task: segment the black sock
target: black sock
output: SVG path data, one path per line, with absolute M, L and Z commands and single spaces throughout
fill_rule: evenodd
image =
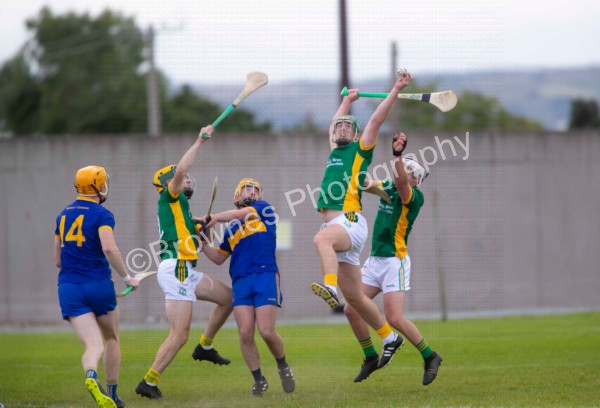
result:
M 251 372 L 254 378 L 255 382 L 262 381 L 263 379 L 263 378 L 260 367 L 259 369 L 252 371 Z
M 278 369 L 282 369 L 288 366 L 288 363 L 286 362 L 285 355 L 282 358 L 278 359 L 276 358 L 277 365 Z

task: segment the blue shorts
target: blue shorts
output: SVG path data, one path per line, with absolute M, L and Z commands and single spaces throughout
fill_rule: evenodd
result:
M 93 312 L 96 317 L 102 316 L 115 309 L 117 305 L 113 279 L 104 279 L 104 280 L 85 283 L 63 283 L 58 286 L 58 297 L 63 319 L 71 316 L 75 317 L 86 313 Z
M 274 272 L 263 272 L 250 275 L 236 279 L 232 284 L 233 300 L 232 306 L 252 306 L 255 308 L 266 305 L 274 305 L 280 307 L 283 299 L 280 289 L 279 274 Z

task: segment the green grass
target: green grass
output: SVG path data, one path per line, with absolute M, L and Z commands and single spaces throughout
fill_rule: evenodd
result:
M 270 388 L 262 399 L 249 396 L 253 380 L 240 354 L 236 329 L 224 328 L 214 343 L 222 354 L 232 359 L 232 365 L 222 367 L 192 360 L 191 353 L 203 328 L 193 328 L 189 341 L 162 376 L 159 385 L 167 399 L 160 401 L 142 399 L 134 393 L 134 388 L 148 369 L 159 346 L 166 336 L 166 330 L 122 331 L 123 354 L 119 392 L 129 408 L 144 407 L 405 407 L 600 407 L 600 312 L 569 315 L 440 321 L 416 321 L 432 347 L 443 355 L 444 361 L 436 381 L 427 387 L 421 386 L 422 360 L 413 345 L 404 345 L 388 368 L 376 372 L 367 380 L 356 385 L 352 381 L 362 363 L 362 353 L 347 325 L 319 325 L 283 326 L 278 329 L 285 342 L 287 357 L 295 373 L 297 388 L 293 394 L 284 394 L 280 385 L 275 363 L 262 341 L 258 339 L 264 376 L 269 380 Z M 86 390 L 80 360 L 83 348 L 72 331 L 46 333 L 0 333 L 0 401 L 7 407 L 91 407 L 96 406 Z M 382 342 L 374 340 L 378 349 Z

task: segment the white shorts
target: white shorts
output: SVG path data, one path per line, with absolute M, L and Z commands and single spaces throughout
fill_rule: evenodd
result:
M 202 272 L 195 271 L 192 267 L 192 263 L 188 261 L 186 262 L 188 269 L 188 276 L 184 282 L 180 282 L 177 278 L 175 274 L 177 259 L 165 259 L 159 264 L 157 276 L 158 283 L 164 293 L 166 300 L 185 300 L 195 302 L 196 298 L 195 290 L 204 275 Z
M 367 285 L 379 288 L 384 293 L 399 291 L 406 291 L 410 290 L 410 276 L 411 264 L 409 256 L 407 255 L 402 259 L 395 257 L 382 257 L 370 256 L 363 266 L 361 271 L 362 277 L 362 282 Z
M 339 262 L 345 262 L 354 265 L 360 265 L 360 254 L 364 247 L 368 234 L 367 224 L 365 218 L 359 213 L 355 212 L 356 220 L 354 221 L 350 221 L 347 216 L 349 214 L 342 214 L 326 223 L 322 223 L 320 230 L 323 230 L 326 226 L 337 224 L 343 226 L 349 234 L 351 241 L 351 247 L 348 251 L 337 253 L 337 258 Z

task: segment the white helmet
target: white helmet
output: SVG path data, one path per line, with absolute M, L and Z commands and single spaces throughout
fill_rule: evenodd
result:
M 403 160 L 404 168 L 406 173 L 412 173 L 414 177 L 418 180 L 417 185 L 418 187 L 422 182 L 429 174 L 429 173 L 419 161 L 412 157 L 408 156 L 404 156 L 402 159 Z
M 334 122 L 334 126 L 332 136 L 332 141 L 339 146 L 347 145 L 354 141 L 358 140 L 359 135 L 361 130 L 358 121 L 354 116 L 350 115 L 345 115 L 337 118 Z M 337 125 L 344 122 L 351 123 L 352 125 L 354 134 L 353 135 L 352 140 L 342 136 L 337 138 Z

